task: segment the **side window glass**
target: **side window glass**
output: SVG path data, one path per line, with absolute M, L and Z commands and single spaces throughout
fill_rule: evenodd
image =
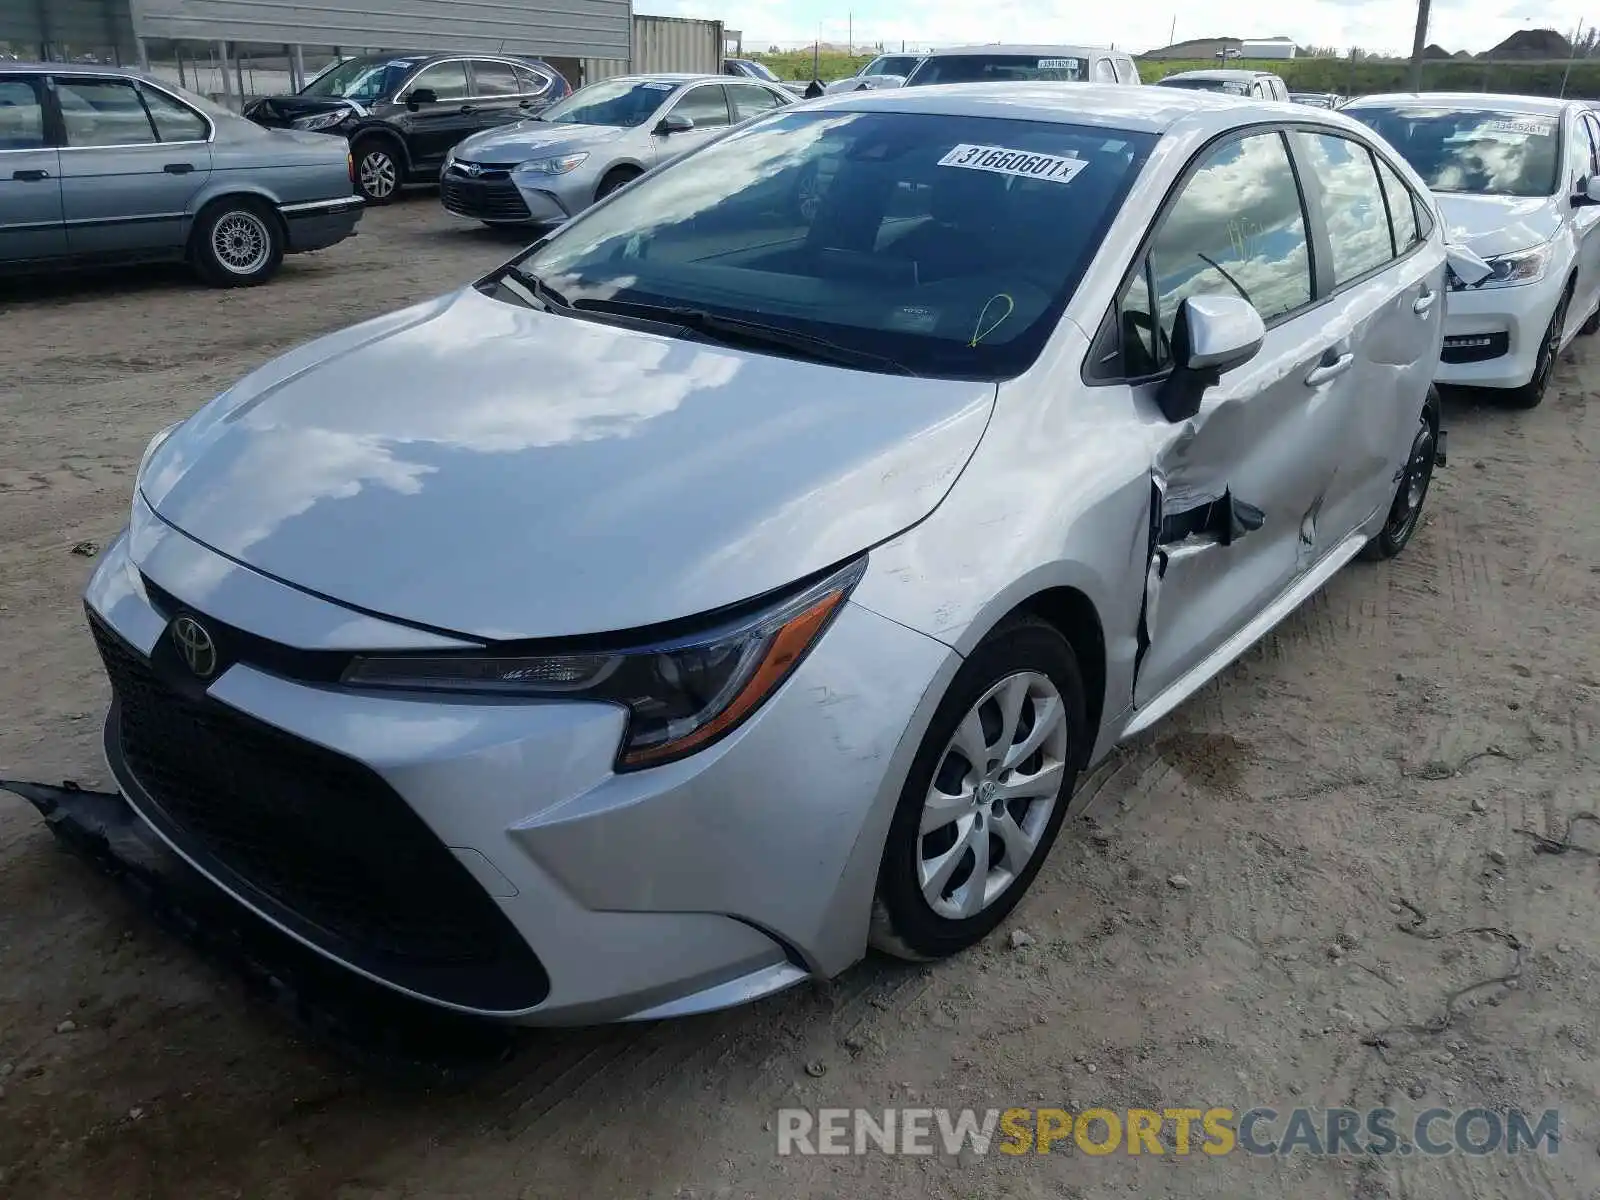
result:
M 458 60 L 437 64 L 422 71 L 407 88 L 408 92 L 427 88 L 434 92 L 439 102 L 459 101 L 468 97 L 469 89 L 465 61 Z
M 1100 58 L 1095 61 L 1093 68 L 1093 79 L 1098 82 L 1118 82 L 1114 64 L 1109 58 Z
M 473 76 L 476 87 L 476 94 L 481 97 L 494 97 L 515 95 L 520 91 L 516 73 L 509 64 L 485 60 L 475 60 L 473 64 Z
M 1420 241 L 1420 236 L 1413 195 L 1396 173 L 1378 158 L 1378 171 L 1384 193 L 1388 203 L 1394 246 L 1397 253 L 1402 254 Z
M 549 87 L 549 80 L 535 72 L 518 67 L 515 71 L 519 93 L 527 95 L 542 95 Z
M 200 116 L 164 93 L 148 87 L 141 87 L 140 91 L 162 142 L 202 141 L 206 139 L 208 132 L 205 122 Z
M 1146 271 L 1141 269 L 1126 289 L 1116 311 L 1122 350 L 1122 372 L 1126 378 L 1134 379 L 1152 375 L 1167 366 L 1169 356 L 1155 314 Z
M 697 129 L 723 127 L 729 124 L 728 110 L 722 85 L 707 85 L 692 88 L 673 109 L 673 113 L 691 118 Z
M 1188 295 L 1242 295 L 1269 322 L 1311 302 L 1312 278 L 1304 212 L 1287 150 L 1279 132 L 1250 135 L 1217 147 L 1187 182 L 1168 212 L 1150 252 L 1155 294 L 1157 350 L 1171 337 L 1179 305 Z
M 58 77 L 54 80 L 66 127 L 66 144 L 75 147 L 103 147 L 149 144 L 157 142 L 155 131 L 134 87 L 129 82 Z
M 1337 135 L 1293 132 L 1301 160 L 1310 170 L 1306 185 L 1318 189 L 1327 218 L 1335 283 L 1340 286 L 1384 264 L 1394 256 L 1388 223 L 1372 156 L 1365 146 Z
M 775 94 L 757 85 L 749 84 L 729 84 L 728 93 L 733 103 L 735 121 L 742 121 L 769 111 L 780 106 L 782 102 Z
M 1582 126 L 1589 146 L 1590 160 L 1588 174 L 1600 174 L 1600 122 L 1590 116 L 1585 116 L 1582 121 Z
M 17 150 L 45 147 L 43 110 L 39 94 L 32 83 L 25 79 L 0 79 L 0 150 Z

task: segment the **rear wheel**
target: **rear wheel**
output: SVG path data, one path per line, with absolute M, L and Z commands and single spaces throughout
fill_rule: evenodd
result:
M 394 201 L 399 192 L 402 181 L 400 159 L 392 143 L 382 138 L 370 138 L 357 142 L 354 152 L 359 190 L 369 204 L 385 205 Z
M 206 282 L 219 287 L 253 286 L 268 281 L 281 264 L 284 252 L 284 239 L 278 217 L 260 201 L 241 197 L 219 201 L 203 212 L 196 223 L 191 241 L 190 256 L 196 270 Z
M 1408 456 L 1384 526 L 1363 548 L 1361 556 L 1372 561 L 1396 557 L 1415 535 L 1436 463 L 1441 415 L 1438 393 L 1432 388 L 1420 416 Z
M 1530 409 L 1538 406 L 1544 398 L 1549 386 L 1559 352 L 1572 290 L 1570 285 L 1558 304 L 1540 346 L 1533 374 L 1529 382 L 1506 393 L 1506 402 L 1511 408 Z
M 1054 627 L 1031 616 L 1008 624 L 989 637 L 961 667 L 929 726 L 907 778 L 885 844 L 872 923 L 872 944 L 889 954 L 917 961 L 947 956 L 977 943 L 1003 921 L 1036 877 L 1060 829 L 1087 745 L 1088 731 L 1082 680 L 1070 645 Z

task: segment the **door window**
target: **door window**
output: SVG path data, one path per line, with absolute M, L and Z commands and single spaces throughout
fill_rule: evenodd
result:
M 481 97 L 499 97 L 516 95 L 520 90 L 516 72 L 510 64 L 484 60 L 475 60 L 473 64 L 473 76 L 476 87 L 476 94 Z
M 432 90 L 440 102 L 455 101 L 467 98 L 470 93 L 465 61 L 456 60 L 437 64 L 427 68 L 414 78 L 407 91 L 426 89 Z
M 727 88 L 728 95 L 733 105 L 735 121 L 741 121 L 768 112 L 783 105 L 783 101 L 775 94 L 768 89 L 752 84 L 730 84 Z
M 42 148 L 46 144 L 44 131 L 43 110 L 39 94 L 31 81 L 24 79 L 0 79 L 0 150 L 16 150 Z
M 1093 79 L 1098 82 L 1117 82 L 1117 76 L 1113 62 L 1106 57 L 1095 60 L 1093 67 Z
M 1129 375 L 1147 374 L 1168 364 L 1167 348 L 1181 301 L 1192 295 L 1243 296 L 1269 322 L 1308 304 L 1312 296 L 1311 266 L 1302 201 L 1281 133 L 1266 132 L 1231 141 L 1212 149 L 1169 207 L 1149 254 L 1149 281 L 1135 278 L 1119 305 L 1125 356 L 1131 359 Z M 1149 362 L 1137 362 L 1140 353 L 1147 355 Z
M 688 91 L 671 111 L 675 114 L 691 118 L 697 129 L 724 127 L 729 124 L 729 115 L 723 87 L 719 85 L 702 85 Z
M 543 94 L 549 89 L 551 81 L 537 72 L 519 67 L 514 68 L 519 92 L 526 95 L 538 96 Z
M 1384 193 L 1387 200 L 1395 253 L 1401 256 L 1422 239 L 1417 219 L 1414 197 L 1395 171 L 1378 158 L 1378 172 Z
M 56 77 L 55 87 L 65 123 L 66 145 L 74 147 L 104 147 L 151 144 L 158 140 L 145 108 L 133 86 L 125 81 L 79 79 Z
M 208 135 L 206 123 L 200 116 L 165 93 L 146 87 L 141 87 L 140 92 L 162 142 L 205 141 Z
M 1383 198 L 1371 154 L 1364 145 L 1336 135 L 1298 131 L 1290 136 L 1295 137 L 1298 156 L 1310 173 L 1307 185 L 1318 189 L 1327 218 L 1335 283 L 1339 287 L 1391 261 L 1393 251 Z

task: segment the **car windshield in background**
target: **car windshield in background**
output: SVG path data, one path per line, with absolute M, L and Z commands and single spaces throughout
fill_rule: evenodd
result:
M 1045 80 L 1050 81 L 1081 81 L 1087 78 L 1088 62 L 1084 58 L 1009 54 L 964 54 L 931 56 L 913 70 L 906 83 L 917 86 L 940 84 Z
M 859 73 L 863 75 L 892 75 L 907 76 L 914 69 L 919 60 L 919 56 L 881 56 L 870 63 Z
M 1013 377 L 1034 362 L 1155 141 L 1152 135 L 1032 121 L 883 112 L 806 112 L 767 119 L 647 178 L 564 228 L 515 264 L 569 306 L 618 311 L 646 304 L 763 325 L 927 376 L 984 380 Z
M 385 59 L 353 59 L 336 67 L 307 85 L 300 95 L 354 100 L 358 102 L 369 103 L 392 94 L 416 64 L 417 60 Z
M 764 80 L 775 83 L 781 82 L 780 77 L 764 64 L 755 60 L 739 60 L 756 76 Z
M 1210 79 L 1169 79 L 1158 80 L 1160 86 L 1247 96 L 1249 92 L 1248 86 L 1241 81 Z
M 1548 196 L 1555 191 L 1560 160 L 1558 152 L 1559 119 L 1555 116 L 1447 106 L 1348 107 L 1342 111 L 1369 126 L 1392 144 L 1434 192 L 1521 196 Z
M 550 123 L 632 128 L 643 124 L 665 101 L 678 85 L 664 81 L 624 81 L 619 80 L 594 84 L 546 110 L 541 119 Z

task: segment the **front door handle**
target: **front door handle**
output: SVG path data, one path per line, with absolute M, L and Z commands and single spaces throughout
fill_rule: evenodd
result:
M 49 171 L 41 169 L 20 169 L 14 171 L 12 178 L 17 181 L 32 182 L 42 181 L 49 178 Z
M 165 164 L 163 168 L 165 173 L 176 175 L 180 175 L 193 172 L 194 168 L 193 164 L 185 162 L 178 162 Z
M 1354 364 L 1355 356 L 1353 352 L 1346 351 L 1334 358 L 1320 364 L 1306 375 L 1305 384 L 1310 387 L 1317 387 L 1347 372 Z
M 462 105 L 458 111 L 463 115 L 473 114 L 476 110 L 476 106 L 470 105 Z
M 1412 304 L 1413 312 L 1419 315 L 1425 315 L 1430 312 L 1436 300 L 1437 292 L 1424 290 Z

